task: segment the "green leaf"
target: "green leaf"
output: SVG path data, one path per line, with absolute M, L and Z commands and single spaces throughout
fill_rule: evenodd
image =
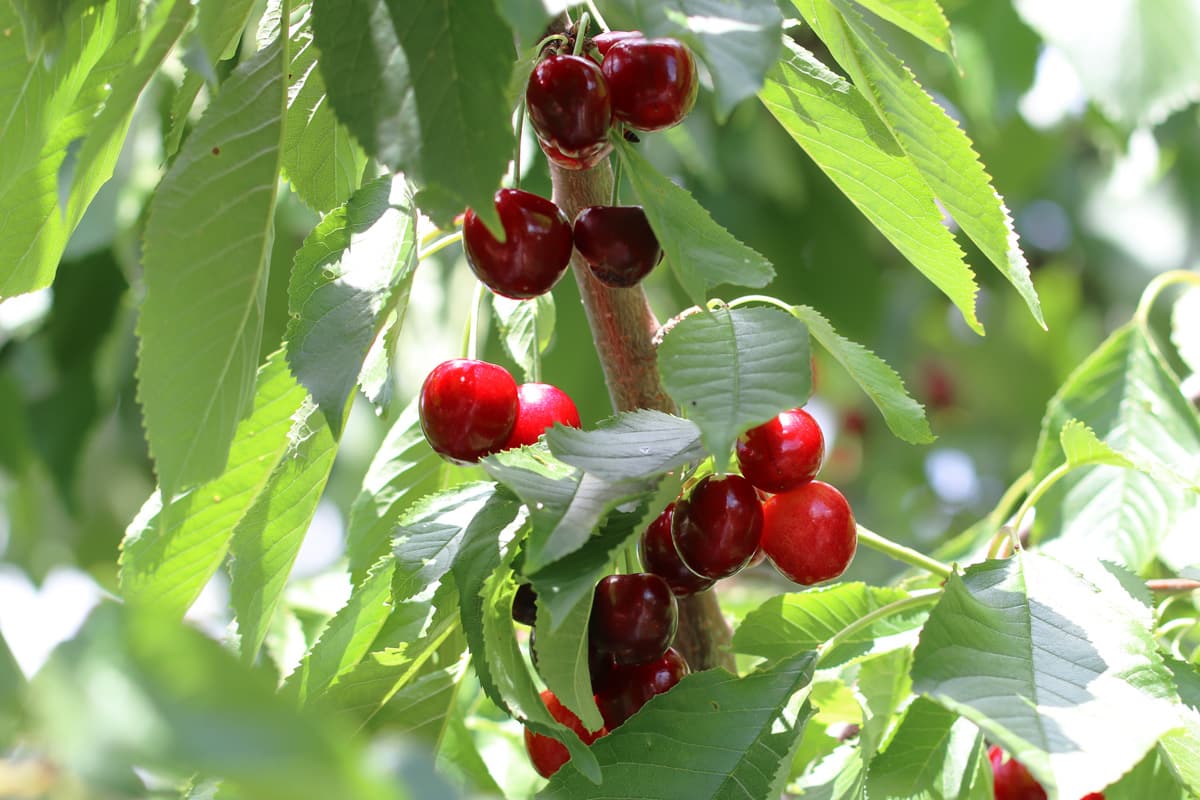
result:
M 962 252 L 945 225 L 928 184 L 870 104 L 857 89 L 824 66 L 808 51 L 787 41 L 787 53 L 768 76 L 759 98 L 798 144 L 893 245 L 957 306 L 971 329 L 983 333 L 974 309 L 977 287 Z
M 935 49 L 948 54 L 952 54 L 952 38 L 949 24 L 937 0 L 855 0 L 858 4 L 924 42 Z
M 808 652 L 788 659 L 771 668 L 737 678 L 718 668 L 689 675 L 668 692 L 653 697 L 637 714 L 591 746 L 604 778 L 602 786 L 590 786 L 579 772 L 575 760 L 566 763 L 538 798 L 579 800 L 598 798 L 641 800 L 650 797 L 696 797 L 765 798 L 781 794 L 793 752 L 811 712 L 806 703 L 797 710 L 789 709 L 789 700 L 811 681 L 814 655 Z
M 421 430 L 415 399 L 400 415 L 387 434 L 367 470 L 362 489 L 352 505 L 347 534 L 347 550 L 350 572 L 355 581 L 360 580 L 368 568 L 389 550 L 392 532 L 401 515 L 419 498 L 432 493 L 439 488 L 444 461 L 430 447 Z
M 861 583 L 840 583 L 835 585 L 775 596 L 748 613 L 735 633 L 732 644 L 735 652 L 762 657 L 772 662 L 816 648 L 868 613 L 908 596 L 907 592 L 897 588 L 868 586 Z M 925 610 L 918 609 L 886 617 L 865 628 L 824 657 L 823 666 L 836 666 L 896 647 L 912 638 L 905 634 L 920 627 L 926 616 Z
M 937 102 L 925 92 L 910 70 L 897 58 L 848 0 L 792 0 L 872 106 L 947 212 L 1021 295 L 1039 325 L 1046 328 L 1039 301 L 1007 207 L 993 186 L 968 136 Z
M 1172 766 L 1161 743 L 1142 762 L 1115 784 L 1104 789 L 1103 795 L 1106 800 L 1142 800 L 1146 798 L 1155 798 L 1155 800 L 1186 800 L 1189 796 L 1172 770 Z
M 301 704 L 324 691 L 334 680 L 354 667 L 367 653 L 391 612 L 392 604 L 391 586 L 396 562 L 388 559 L 379 563 L 353 591 L 347 602 L 328 623 L 318 639 L 285 683 L 284 692 L 293 694 Z
M 538 619 L 535 628 L 538 659 L 538 672 L 548 687 L 565 706 L 576 714 L 588 730 L 597 731 L 605 724 L 595 703 L 589 668 L 589 640 L 588 629 L 593 597 L 592 593 L 584 593 L 579 602 L 568 612 L 552 618 L 543 600 L 539 597 Z
M 1095 464 L 1104 464 L 1126 468 L 1134 468 L 1133 463 L 1097 438 L 1094 432 L 1081 421 L 1073 419 L 1068 421 L 1063 427 L 1060 434 L 1060 441 L 1068 466 L 1073 467 Z
M 915 798 L 934 800 L 962 800 L 991 797 L 990 783 L 980 775 L 982 769 L 990 770 L 985 744 L 976 727 L 956 714 L 925 698 L 917 698 L 909 708 L 888 747 L 869 763 L 865 791 L 872 800 L 897 800 Z M 979 789 L 987 789 L 981 796 Z
M 546 440 L 553 455 L 560 460 L 606 480 L 654 477 L 676 469 L 685 464 L 697 464 L 706 457 L 700 441 L 700 429 L 691 421 L 658 411 L 643 409 L 619 414 L 588 431 L 557 425 L 547 431 Z
M 875 756 L 883 746 L 890 741 L 889 734 L 894 734 L 897 714 L 913 699 L 912 690 L 911 672 L 912 651 L 906 646 L 866 658 L 858 665 L 856 686 L 852 696 L 857 698 L 862 711 L 862 723 L 858 739 L 859 746 L 865 763 Z
M 699 425 L 704 446 L 713 457 L 715 470 L 724 471 L 736 438 L 749 428 L 762 423 L 786 409 L 803 405 L 812 392 L 808 332 L 802 322 L 774 308 L 749 308 L 720 308 L 684 317 L 665 335 L 657 356 L 664 387 L 688 417 Z
M 934 440 L 922 407 L 908 393 L 900 377 L 889 365 L 867 348 L 838 334 L 826 318 L 810 306 L 792 306 L 792 313 L 806 324 L 811 337 L 815 339 L 837 360 L 879 409 L 891 431 L 902 440 L 914 444 L 928 443 Z
M 271 476 L 267 485 L 235 529 L 231 543 L 232 559 L 231 603 L 236 613 L 243 657 L 251 661 L 258 652 L 329 477 L 337 451 L 337 439 L 309 399 L 304 401 L 289 435 L 290 443 L 288 451 Z
M 555 328 L 556 312 L 553 295 L 548 292 L 532 300 L 513 300 L 492 293 L 492 303 L 501 343 L 508 354 L 524 372 L 526 381 L 534 381 L 536 373 L 535 366 L 552 342 Z
M 740 101 L 752 96 L 761 88 L 765 74 L 773 64 L 782 30 L 782 17 L 777 3 L 772 0 L 744 0 L 734 3 L 723 0 L 669 0 L 665 2 L 646 3 L 641 0 L 618 0 L 618 4 L 631 19 L 634 27 L 650 37 L 671 37 L 684 41 L 705 64 L 712 81 L 718 119 L 724 121 Z
M 1172 324 L 1171 339 L 1180 356 L 1193 373 L 1200 372 L 1200 288 L 1190 288 L 1179 297 L 1172 308 Z
M 317 211 L 328 211 L 347 201 L 359 186 L 367 158 L 348 131 L 337 119 L 327 100 L 324 79 L 318 64 L 320 58 L 313 40 L 310 14 L 291 26 L 292 59 L 289 69 L 288 107 L 286 115 L 282 162 L 284 174 L 301 200 Z
M 865 800 L 865 768 L 861 750 L 852 743 L 845 743 L 810 768 L 794 786 L 802 792 L 805 800 Z
M 13 738 L 23 726 L 22 715 L 23 698 L 27 690 L 25 677 L 19 665 L 16 661 L 2 633 L 0 633 L 0 747 L 9 748 L 13 742 Z
M 362 369 L 358 377 L 358 384 L 367 400 L 374 405 L 378 413 L 385 413 L 390 406 L 393 393 L 394 377 L 392 367 L 397 348 L 397 341 L 401 330 L 403 315 L 398 309 L 406 313 L 415 271 L 393 291 L 392 305 L 398 307 L 388 313 L 383 320 L 382 329 L 372 343 L 364 360 Z
M 1053 796 L 1079 797 L 1113 782 L 1142 759 L 1164 733 L 1178 725 L 1178 715 L 1170 700 L 1174 693 L 1173 683 L 1162 663 L 1152 631 L 1152 610 L 1127 592 L 1118 571 L 1085 561 L 1086 576 L 1047 556 L 1023 551 L 1009 560 L 983 562 L 948 580 L 943 598 L 930 614 L 916 649 L 913 668 L 914 689 L 977 724 L 986 735 L 1024 764 Z
M 293 414 L 299 409 L 306 395 L 288 371 L 282 349 L 273 354 L 259 372 L 253 413 L 238 425 L 225 472 L 220 477 L 172 500 L 164 512 L 161 507 L 161 491 L 154 492 L 128 528 L 119 559 L 121 595 L 130 603 L 154 608 L 164 615 L 182 617 L 223 562 L 235 528 L 264 490 L 275 468 L 287 451 Z
M 1140 0 L 1096 6 L 1083 0 L 1055 3 L 1019 0 L 1014 4 L 1022 19 L 1042 36 L 1046 42 L 1062 51 L 1073 66 L 1084 89 L 1109 118 L 1127 128 L 1155 125 L 1200 96 L 1200 52 L 1193 46 L 1200 34 L 1200 10 L 1191 3 L 1161 3 L 1156 0 Z M 1113 53 L 1123 54 L 1121 59 L 1110 58 Z
M 518 38 L 522 49 L 528 49 L 540 40 L 550 21 L 557 15 L 573 5 L 573 0 L 497 0 L 496 5 L 499 12 L 509 24 Z M 591 29 L 594 36 L 595 27 Z
M 138 390 L 148 439 L 162 488 L 168 494 L 217 476 L 225 467 L 237 423 L 250 408 L 260 343 L 269 256 L 272 242 L 285 87 L 283 77 L 288 57 L 286 40 L 278 41 L 239 66 L 223 87 L 160 184 L 150 204 L 143 255 L 146 294 L 138 324 L 139 339 Z
M 774 269 L 764 257 L 739 241 L 712 219 L 706 210 L 684 189 L 674 183 L 650 164 L 634 147 L 619 142 L 617 150 L 627 176 L 663 249 L 666 261 L 690 299 L 698 305 L 703 305 L 710 287 L 725 283 L 751 287 L 765 287 L 775 275 Z
M 423 210 L 442 226 L 467 206 L 474 208 L 492 229 L 500 229 L 492 199 L 512 154 L 514 141 L 505 91 L 515 58 L 512 33 L 489 0 L 348 0 L 315 0 L 313 23 L 316 43 L 324 58 L 320 66 L 332 108 L 366 151 L 394 171 L 401 171 L 428 191 L 417 199 Z
M 405 199 L 406 189 L 403 181 L 384 178 L 368 183 L 345 204 L 323 218 L 296 254 L 289 287 L 290 320 L 287 333 L 288 361 L 299 381 L 308 389 L 335 435 L 340 435 L 347 399 L 354 389 L 367 354 L 385 322 L 390 300 L 398 284 L 408 278 L 416 267 L 416 240 L 415 215 Z

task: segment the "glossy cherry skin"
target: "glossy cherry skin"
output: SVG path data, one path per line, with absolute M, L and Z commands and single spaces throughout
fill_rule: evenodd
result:
M 715 580 L 700 576 L 688 569 L 680 559 L 672 540 L 671 529 L 675 503 L 671 503 L 664 510 L 648 527 L 639 541 L 639 552 L 642 564 L 646 570 L 663 578 L 677 597 L 685 596 L 706 590 L 714 584 Z
M 835 578 L 843 573 L 854 557 L 857 541 L 855 520 L 847 500 L 836 488 L 820 481 L 812 481 L 787 492 L 773 495 L 763 506 L 762 548 L 780 574 L 799 584 L 810 585 Z
M 524 738 L 527 752 L 534 767 L 542 777 L 548 778 L 558 771 L 570 758 L 569 752 L 564 744 L 554 738 L 533 732 L 525 727 Z M 585 744 L 590 745 L 608 732 L 605 727 L 595 732 L 588 732 L 577 716 L 563 705 L 550 690 L 543 690 L 540 695 L 543 702 L 553 718 L 576 733 Z
M 605 285 L 620 288 L 634 287 L 663 259 L 663 252 L 642 208 L 638 206 L 590 206 L 582 210 L 576 217 L 573 230 L 575 246 L 588 264 L 594 276 Z
M 1043 788 L 1020 762 L 1010 758 L 1006 759 L 1003 751 L 997 745 L 993 745 L 987 750 L 993 773 L 994 796 L 996 800 L 1046 800 L 1047 795 Z
M 560 155 L 578 164 L 577 168 L 591 168 L 613 150 L 608 136 L 613 114 L 609 89 L 599 66 L 589 58 L 572 55 L 553 55 L 538 63 L 530 74 L 526 90 L 526 103 L 531 122 L 539 140 Z
M 699 481 L 688 494 L 677 501 L 672 522 L 672 540 L 683 564 L 697 574 L 715 580 L 731 576 L 746 567 L 759 547 L 763 523 L 762 507 L 755 489 L 745 478 L 733 474 L 720 479 L 710 474 Z
M 595 699 L 605 722 L 605 728 L 611 731 L 624 722 L 635 713 L 651 698 L 668 690 L 679 682 L 690 670 L 683 656 L 673 648 L 669 648 L 660 658 L 645 663 L 628 665 L 614 665 L 608 673 L 603 684 L 596 689 Z
M 614 30 L 601 33 L 592 38 L 592 42 L 595 47 L 601 56 L 605 56 L 613 44 L 621 41 L 644 38 L 640 31 L 618 31 Z
M 470 463 L 499 450 L 509 438 L 517 417 L 518 402 L 517 385 L 509 372 L 502 366 L 472 359 L 454 359 L 439 364 L 426 377 L 419 394 L 418 408 L 421 427 L 431 447 L 442 456 L 455 462 Z
M 781 413 L 767 422 L 745 432 L 737 441 L 736 450 L 739 466 L 744 477 L 761 490 L 773 493 L 783 492 L 812 480 L 819 470 L 824 456 L 824 438 L 821 430 L 814 418 L 801 408 L 795 408 Z
M 678 622 L 677 602 L 667 582 L 659 576 L 647 572 L 607 576 L 597 583 L 589 625 L 589 643 L 598 651 L 610 654 L 617 665 L 647 662 L 662 656 L 674 638 Z
M 571 228 L 563 212 L 551 201 L 531 193 L 513 189 L 502 189 L 496 193 L 494 200 L 506 237 L 503 244 L 496 239 L 471 208 L 466 211 L 463 226 L 463 242 L 468 263 L 480 281 L 497 294 L 514 299 L 528 299 L 548 292 L 565 272 L 573 249 Z
M 574 403 L 568 395 L 560 389 L 552 385 L 539 383 L 526 383 L 518 386 L 518 412 L 512 432 L 503 449 L 525 446 L 535 443 L 544 432 L 557 422 L 569 427 L 579 428 L 581 423 L 578 411 Z
M 669 128 L 681 122 L 695 104 L 698 88 L 696 66 L 691 52 L 680 41 L 669 39 L 630 38 L 612 44 L 605 55 L 601 69 L 610 89 L 614 116 L 636 130 L 653 131 Z
M 512 601 L 511 612 L 513 620 L 524 625 L 533 626 L 536 621 L 536 605 L 537 595 L 531 584 L 526 583 L 518 586 Z

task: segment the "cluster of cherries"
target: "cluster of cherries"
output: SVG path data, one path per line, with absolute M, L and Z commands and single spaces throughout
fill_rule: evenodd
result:
M 574 46 L 574 38 L 565 36 L 559 49 L 548 48 L 530 75 L 526 92 L 526 108 L 541 148 L 551 162 L 568 170 L 590 169 L 609 156 L 613 146 L 609 136 L 616 128 L 655 132 L 678 124 L 694 105 L 698 86 L 694 59 L 686 46 L 676 40 L 647 38 L 636 32 L 606 32 L 589 40 L 584 56 L 560 51 Z M 550 200 L 519 189 L 501 189 L 493 199 L 506 238 L 496 239 L 471 208 L 464 216 L 463 241 L 468 263 L 481 282 L 498 294 L 515 299 L 529 299 L 549 291 L 565 273 L 573 248 L 578 250 L 597 279 L 609 287 L 630 288 L 642 280 L 662 259 L 662 250 L 641 206 L 590 206 L 580 211 L 572 224 L 560 208 Z
M 994 800 L 1047 800 L 1047 794 L 1044 789 L 1029 772 L 1026 767 L 1015 759 L 1008 757 L 999 746 L 993 745 L 987 750 L 993 774 Z M 1081 800 L 1104 800 L 1104 793 L 1094 792 L 1084 796 Z

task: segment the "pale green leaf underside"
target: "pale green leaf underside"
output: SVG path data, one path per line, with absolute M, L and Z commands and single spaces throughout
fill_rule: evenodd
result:
M 1179 724 L 1177 714 L 1168 699 L 1174 694 L 1173 684 L 1158 655 L 1148 608 L 1127 593 L 1117 574 L 1089 561 L 1086 578 L 1049 556 L 1023 552 L 1005 561 L 990 561 L 968 568 L 964 577 L 952 576 L 923 630 L 913 665 L 914 690 L 967 717 L 1030 769 L 1044 786 L 1056 788 L 1061 797 L 1080 797 L 1113 782 L 1142 758 L 1162 734 Z
M 556 425 L 547 432 L 546 441 L 554 457 L 606 480 L 655 477 L 689 463 L 695 464 L 704 459 L 705 454 L 700 442 L 700 429 L 691 421 L 655 410 L 638 410 L 619 414 L 588 431 Z
M 145 296 L 138 325 L 140 344 L 138 372 L 139 392 L 150 449 L 155 461 L 161 487 L 170 493 L 221 474 L 236 427 L 251 403 L 260 344 L 279 164 L 286 50 L 278 41 L 238 67 L 207 111 L 152 198 L 144 245 Z
M 948 54 L 952 54 L 952 38 L 949 24 L 937 0 L 855 0 L 858 4 L 924 42 L 935 49 Z
M 759 98 L 792 137 L 839 188 L 899 251 L 957 306 L 972 329 L 983 333 L 974 309 L 977 285 L 958 245 L 943 222 L 942 215 L 925 180 L 867 100 L 854 87 L 821 64 L 807 50 L 787 42 L 787 51 L 768 77 Z

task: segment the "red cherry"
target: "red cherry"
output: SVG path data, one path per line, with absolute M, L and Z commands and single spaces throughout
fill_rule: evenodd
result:
M 813 417 L 804 410 L 796 408 L 781 413 L 767 422 L 747 431 L 738 439 L 736 447 L 737 457 L 743 476 L 758 488 L 773 493 L 783 492 L 809 481 L 817 474 L 824 456 L 824 439 L 821 429 Z
M 987 750 L 992 769 L 995 800 L 1047 800 L 1047 794 L 1041 786 L 1021 763 L 1011 758 L 1006 759 L 1003 751 L 997 745 L 993 745 Z
M 589 641 L 596 650 L 611 654 L 617 665 L 647 662 L 660 657 L 667 649 L 674 637 L 678 622 L 677 602 L 667 582 L 659 576 L 649 573 L 609 575 L 596 585 L 589 627 Z
M 699 575 L 713 579 L 729 577 L 745 567 L 759 547 L 763 522 L 762 507 L 754 487 L 743 476 L 731 475 L 721 478 L 710 475 L 700 480 L 689 493 L 677 501 L 672 523 L 672 538 L 682 563 Z
M 643 34 L 639 31 L 607 31 L 593 37 L 592 42 L 601 56 L 605 56 L 614 43 L 627 40 L 643 38 Z
M 595 698 L 608 730 L 613 730 L 639 710 L 651 697 L 665 692 L 678 683 L 690 670 L 682 655 L 673 648 L 669 648 L 660 658 L 646 663 L 613 666 L 604 685 L 596 690 Z
M 602 70 L 610 88 L 614 116 L 633 128 L 645 131 L 661 130 L 678 124 L 694 106 L 698 88 L 696 67 L 691 52 L 681 42 L 671 39 L 628 38 L 611 45 L 605 55 Z
M 468 359 L 455 359 L 441 363 L 428 374 L 420 390 L 418 410 L 422 430 L 431 447 L 442 456 L 453 461 L 470 463 L 499 450 L 512 431 L 517 415 L 517 386 L 510 373 L 499 365 Z
M 837 577 L 845 571 L 855 554 L 857 538 L 855 522 L 848 502 L 836 488 L 820 481 L 812 481 L 787 492 L 773 495 L 763 506 L 762 548 L 779 572 L 794 582 L 809 585 Z
M 516 420 L 510 436 L 502 449 L 508 449 L 532 444 L 536 442 L 540 436 L 556 422 L 569 427 L 579 428 L 581 424 L 579 415 L 575 405 L 569 396 L 560 389 L 552 385 L 539 383 L 527 383 L 518 386 L 518 410 Z
M 570 755 L 565 745 L 551 737 L 536 733 L 526 727 L 524 733 L 525 745 L 531 761 L 538 773 L 544 777 L 549 778 L 569 760 Z M 554 719 L 574 731 L 586 745 L 590 745 L 597 739 L 607 734 L 606 727 L 594 732 L 589 732 L 576 715 L 564 706 L 550 690 L 543 690 L 540 694 L 542 701 Z
M 663 252 L 642 208 L 638 206 L 592 206 L 583 209 L 576 217 L 573 230 L 575 245 L 597 279 L 608 286 L 626 288 L 636 285 L 662 260 Z
M 612 122 L 612 106 L 608 86 L 598 65 L 586 57 L 570 55 L 552 55 L 537 64 L 530 75 L 526 91 L 526 103 L 532 124 L 540 142 L 555 152 L 579 165 L 567 168 L 588 169 L 601 161 L 613 149 L 607 135 Z
M 531 193 L 513 189 L 502 189 L 496 193 L 494 201 L 506 236 L 504 243 L 498 242 L 472 209 L 468 209 L 464 221 L 463 234 L 464 248 L 468 263 L 477 277 L 495 293 L 514 299 L 528 299 L 548 292 L 565 272 L 573 249 L 571 228 L 563 212 L 551 201 Z
M 639 546 L 641 561 L 646 570 L 662 577 L 668 584 L 675 596 L 685 596 L 706 590 L 714 584 L 714 580 L 700 576 L 688 569 L 680 559 L 672 539 L 671 532 L 672 521 L 675 503 L 671 503 L 664 510 L 648 527 L 640 539 Z

